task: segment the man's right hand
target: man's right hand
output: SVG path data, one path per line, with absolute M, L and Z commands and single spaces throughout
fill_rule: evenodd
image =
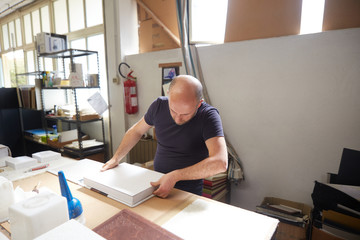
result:
M 114 159 L 111 159 L 105 163 L 102 167 L 100 171 L 102 171 L 102 172 L 115 167 L 119 165 L 119 162 Z

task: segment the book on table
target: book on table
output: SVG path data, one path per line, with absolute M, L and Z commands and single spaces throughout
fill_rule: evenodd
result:
M 160 239 L 165 240 L 180 240 L 181 238 L 172 233 L 158 225 L 148 220 L 136 213 L 128 209 L 124 209 L 93 229 L 93 231 L 100 235 L 108 240 L 116 239 L 117 240 L 139 239 L 156 240 Z
M 83 180 L 85 185 L 98 191 L 117 201 L 125 204 L 131 207 L 134 207 L 152 197 L 155 188 L 151 186 L 150 182 L 158 181 L 163 175 L 162 173 L 126 163 L 121 163 L 116 167 L 103 172 L 99 172 L 89 175 L 85 175 Z

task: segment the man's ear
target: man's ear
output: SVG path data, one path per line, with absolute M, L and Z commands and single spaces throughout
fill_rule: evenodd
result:
M 201 99 L 199 103 L 197 108 L 199 108 L 201 105 L 203 101 L 204 103 L 204 99 Z

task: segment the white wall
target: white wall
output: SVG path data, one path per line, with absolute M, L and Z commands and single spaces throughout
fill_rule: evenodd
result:
M 138 113 L 131 115 L 126 115 L 128 126 L 131 126 L 135 123 L 146 113 L 147 109 L 154 100 L 159 96 L 161 96 L 162 78 L 162 70 L 159 66 L 159 64 L 164 63 L 182 62 L 183 57 L 182 56 L 180 49 L 173 49 L 175 50 L 170 50 L 133 55 L 126 56 L 126 61 L 131 67 L 134 70 L 134 74 L 137 78 L 138 95 L 139 109 Z M 185 74 L 185 70 L 184 67 L 180 67 L 180 74 Z
M 237 186 L 232 187 L 231 204 L 251 210 L 266 196 L 273 196 L 311 204 L 311 194 L 315 180 L 326 181 L 326 172 L 337 172 L 343 147 L 360 149 L 360 29 L 348 29 L 308 35 L 293 36 L 238 42 L 200 48 L 199 53 L 205 80 L 212 104 L 220 110 L 227 139 L 233 144 L 242 161 L 246 179 Z M 138 76 L 140 110 L 138 115 L 128 117 L 130 124 L 136 122 L 143 114 L 151 103 L 160 93 L 161 73 L 157 63 L 182 61 L 180 49 L 134 55 L 125 58 Z
M 343 147 L 360 149 L 360 29 L 349 29 L 309 35 L 294 36 L 239 42 L 203 48 L 199 49 L 204 76 L 212 102 L 219 109 L 227 136 L 241 158 L 244 168 L 246 179 L 240 186 L 233 188 L 232 204 L 251 209 L 262 200 L 263 196 L 275 196 L 305 203 L 312 204 L 311 196 L 314 180 L 325 181 L 327 172 L 337 172 Z

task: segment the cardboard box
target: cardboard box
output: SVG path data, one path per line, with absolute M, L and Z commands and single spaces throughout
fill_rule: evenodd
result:
M 330 240 L 343 240 L 343 238 L 340 238 L 334 235 L 333 235 L 315 227 L 312 227 L 312 231 L 311 240 L 325 240 L 323 239 Z
M 275 239 L 280 240 L 294 239 L 299 240 L 306 240 L 307 238 L 307 232 L 309 227 L 309 223 L 305 224 L 305 226 L 303 227 L 297 226 L 290 224 L 282 222 L 280 222 L 278 226 L 278 228 L 276 232 Z M 261 205 L 272 204 L 276 205 L 280 204 L 288 206 L 294 208 L 299 209 L 303 212 L 301 213 L 308 215 L 310 219 L 312 208 L 309 206 L 305 204 L 274 197 L 265 197 L 262 202 Z
M 176 2 L 177 1 L 169 0 L 143 0 L 143 2 L 163 24 L 165 24 L 168 29 L 176 36 L 179 37 L 178 22 L 176 11 L 177 11 Z M 151 18 L 151 16 L 148 16 L 147 20 Z
M 38 33 L 36 36 L 36 42 L 38 54 L 50 53 L 65 50 L 67 49 L 67 36 L 65 35 L 61 35 L 53 33 L 49 33 L 41 32 L 43 33 Z
M 148 20 L 147 20 L 140 23 L 139 34 L 140 46 L 140 53 L 150 52 L 155 51 L 170 49 L 174 49 L 179 47 L 175 41 L 171 38 L 168 35 L 159 24 L 158 24 L 152 19 Z

